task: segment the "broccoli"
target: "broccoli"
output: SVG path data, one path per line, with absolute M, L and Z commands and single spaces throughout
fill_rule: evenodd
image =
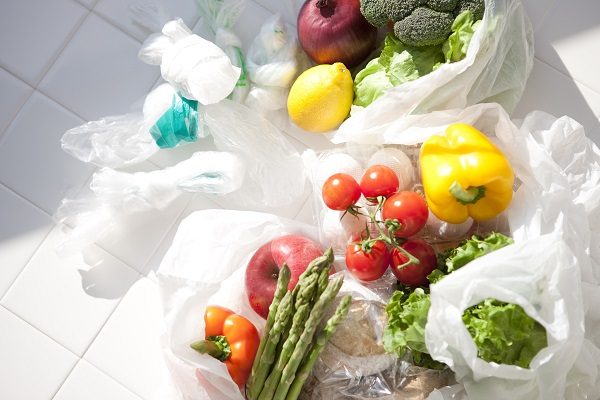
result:
M 428 0 L 426 4 L 428 7 L 436 11 L 445 12 L 453 12 L 457 6 L 458 0 Z
M 482 19 L 484 14 L 485 8 L 485 4 L 484 0 L 459 0 L 457 6 L 454 11 L 455 17 L 464 11 L 469 10 L 472 12 L 474 20 L 475 21 Z
M 394 32 L 399 39 L 404 43 L 410 46 L 417 46 L 417 47 L 442 44 L 448 37 L 451 33 L 452 25 L 454 18 L 450 13 L 439 12 L 425 7 L 418 7 L 409 16 L 394 24 Z
M 471 10 L 475 20 L 482 19 L 485 8 L 484 0 L 360 0 L 362 14 L 369 23 L 377 27 L 382 27 L 389 21 L 394 22 L 394 32 L 404 44 L 417 47 L 442 44 L 451 33 L 452 24 L 457 15 L 466 10 Z

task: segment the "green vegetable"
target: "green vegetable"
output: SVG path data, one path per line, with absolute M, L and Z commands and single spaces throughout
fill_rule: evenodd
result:
M 263 336 L 262 341 L 266 341 L 260 359 L 256 368 L 253 367 L 250 379 L 247 385 L 247 389 L 246 394 L 249 400 L 253 400 L 257 399 L 264 385 L 266 379 L 276 358 L 276 351 L 282 332 L 288 321 L 293 313 L 293 296 L 290 290 L 284 296 L 278 307 L 274 323 L 268 335 Z
M 298 370 L 291 386 L 285 398 L 287 400 L 296 400 L 300 394 L 302 388 L 314 366 L 319 355 L 328 341 L 335 332 L 340 324 L 346 316 L 350 307 L 352 299 L 350 295 L 346 295 L 341 301 L 335 311 L 333 316 L 329 319 L 321 332 L 320 332 Z
M 471 11 L 474 18 L 478 20 L 482 18 L 485 8 L 485 0 L 360 0 L 362 13 L 366 20 L 374 26 L 381 27 L 390 21 L 394 23 L 394 31 L 403 43 L 417 47 L 436 45 L 442 45 L 450 35 L 453 21 L 456 16 L 467 10 Z
M 306 322 L 304 329 L 290 357 L 288 362 L 282 372 L 280 381 L 273 399 L 284 400 L 295 378 L 296 372 L 308 351 L 316 331 L 326 309 L 331 303 L 339 291 L 343 283 L 343 277 L 339 277 L 331 282 L 315 303 Z
M 462 60 L 466 55 L 473 34 L 480 24 L 480 20 L 474 23 L 473 15 L 470 10 L 466 10 L 457 16 L 453 23 L 452 28 L 453 33 L 447 39 L 442 46 L 442 50 L 444 54 L 445 59 L 450 62 L 454 62 Z
M 354 90 L 355 94 L 354 105 L 366 107 L 391 88 L 417 79 L 428 74 L 443 64 L 458 61 L 465 57 L 470 41 L 478 23 L 474 23 L 471 13 L 467 11 L 456 17 L 451 24 L 452 33 L 444 43 L 432 46 L 415 47 L 406 45 L 392 33 L 387 33 L 380 56 L 372 60 L 360 71 L 356 75 L 354 79 Z
M 418 7 L 407 17 L 399 21 L 394 24 L 394 32 L 399 39 L 405 44 L 417 47 L 437 45 L 443 44 L 452 32 L 453 16 L 451 13 L 436 11 L 427 7 Z
M 298 341 L 305 328 L 306 320 L 311 312 L 313 295 L 317 289 L 318 274 L 314 273 L 308 276 L 298 293 L 294 306 L 295 310 L 292 324 L 287 337 L 279 354 L 276 364 L 266 380 L 263 388 L 258 399 L 261 400 L 267 400 L 272 398 L 279 383 L 283 369 L 288 363 Z
M 528 368 L 532 360 L 539 351 L 547 346 L 547 338 L 545 329 L 536 321 L 525 313 L 522 307 L 515 304 L 508 304 L 492 299 L 486 299 L 485 301 L 466 310 L 463 315 L 463 321 L 477 346 L 479 357 L 489 362 L 514 365 L 524 368 Z
M 404 357 L 409 351 L 413 364 L 424 367 L 434 369 L 442 369 L 444 365 L 434 360 L 429 356 L 427 348 L 425 344 L 425 327 L 427 320 L 427 315 L 430 305 L 430 297 L 423 289 L 418 288 L 408 295 L 401 291 L 395 291 L 386 308 L 386 312 L 388 317 L 388 321 L 383 334 L 383 344 L 386 351 L 391 354 L 395 354 L 400 357 Z
M 285 262 L 280 270 L 275 293 L 273 300 L 269 307 L 269 312 L 263 334 L 264 337 L 268 337 L 270 331 L 275 323 L 275 319 L 280 302 L 287 292 L 287 288 L 291 275 L 291 271 Z M 266 340 L 261 340 L 259 347 L 256 354 L 252 368 L 252 375 L 255 374 L 258 367 L 259 361 L 266 345 Z
M 484 238 L 474 235 L 471 238 L 464 241 L 457 247 L 452 249 L 445 253 L 445 265 L 448 272 L 451 272 L 462 267 L 471 261 L 513 243 L 513 239 L 500 233 L 493 232 Z

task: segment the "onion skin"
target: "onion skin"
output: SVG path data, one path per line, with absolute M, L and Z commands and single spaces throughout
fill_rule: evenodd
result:
M 303 5 L 299 13 L 297 22 L 299 42 L 309 57 L 318 64 L 332 64 L 339 61 L 349 68 L 359 65 L 375 48 L 377 37 L 377 28 L 369 24 L 360 12 L 360 0 L 307 0 Z

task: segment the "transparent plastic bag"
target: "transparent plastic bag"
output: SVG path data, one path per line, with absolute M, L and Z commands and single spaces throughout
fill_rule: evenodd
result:
M 206 137 L 208 132 L 198 114 L 199 102 L 186 99 L 179 95 L 170 84 L 162 84 L 150 92 L 146 97 L 143 107 L 143 112 L 123 115 L 106 117 L 96 121 L 92 121 L 68 130 L 61 139 L 61 145 L 63 150 L 81 161 L 91 163 L 103 167 L 110 167 L 114 168 L 141 162 L 149 158 L 162 148 L 170 148 Z
M 285 23 L 281 15 L 276 14 L 268 18 L 264 23 L 258 35 L 251 44 L 247 54 L 247 69 L 252 85 L 245 104 L 265 115 L 271 114 L 286 107 L 288 92 L 294 80 L 307 65 L 307 61 L 302 52 L 293 29 Z
M 497 102 L 510 112 L 518 103 L 533 65 L 533 29 L 520 0 L 485 0 L 485 14 L 481 24 L 471 40 L 466 57 L 461 61 L 444 65 L 432 72 L 416 80 L 394 87 L 365 108 L 354 107 L 349 118 L 333 133 L 331 140 L 335 143 L 352 142 L 378 144 L 384 142 L 384 137 L 394 131 L 394 121 L 399 117 L 410 114 L 424 114 L 432 111 L 463 108 L 470 105 L 486 102 Z
M 446 386 L 454 382 L 453 373 L 449 369 L 437 370 L 416 367 L 397 357 L 386 353 L 383 347 L 383 332 L 386 322 L 385 307 L 393 291 L 395 279 L 391 274 L 387 274 L 383 279 L 366 284 L 357 282 L 348 272 L 339 272 L 345 275 L 344 284 L 340 292 L 340 296 L 351 294 L 353 299 L 348 315 L 328 342 L 313 369 L 311 376 L 303 388 L 301 399 L 337 400 L 374 398 L 386 400 L 397 399 L 420 400 L 425 399 L 432 390 Z
M 207 24 L 215 36 L 215 44 L 221 48 L 231 60 L 232 64 L 240 69 L 241 73 L 229 98 L 234 101 L 243 102 L 247 96 L 250 86 L 244 53 L 241 40 L 234 32 L 233 30 L 238 21 L 239 16 L 242 12 L 245 6 L 245 0 L 196 0 L 203 22 Z
M 171 84 L 177 92 L 187 99 L 196 100 L 204 105 L 216 103 L 230 95 L 236 85 L 241 73 L 241 69 L 233 65 L 231 60 L 225 52 L 217 45 L 193 33 L 180 18 L 169 22 L 162 29 L 162 33 L 152 35 L 147 38 L 138 54 L 139 58 L 146 63 L 154 65 L 160 65 L 162 78 Z
M 71 228 L 59 250 L 66 254 L 77 251 L 94 242 L 110 232 L 116 220 L 122 215 L 165 209 L 185 192 L 201 193 L 224 195 L 238 190 L 245 181 L 246 168 L 239 157 L 231 153 L 223 152 L 197 152 L 192 157 L 164 170 L 130 173 L 104 168 L 93 174 L 89 194 L 70 199 L 64 199 L 54 217 L 57 221 Z

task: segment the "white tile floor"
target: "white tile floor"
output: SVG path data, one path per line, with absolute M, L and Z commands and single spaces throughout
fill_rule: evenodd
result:
M 160 71 L 137 60 L 136 54 L 148 30 L 130 18 L 130 5 L 148 4 L 156 0 L 24 0 L 2 3 L 0 14 L 0 399 L 22 400 L 127 400 L 174 399 L 158 345 L 160 311 L 154 274 L 181 220 L 195 210 L 227 206 L 216 199 L 199 196 L 181 198 L 168 212 L 144 214 L 118 221 L 119 231 L 90 249 L 83 256 L 59 257 L 54 250 L 62 234 L 54 225 L 51 217 L 65 194 L 78 190 L 89 178 L 94 169 L 75 160 L 60 149 L 59 139 L 66 129 L 104 115 L 125 113 L 155 85 Z M 581 122 L 595 142 L 600 144 L 600 77 L 597 72 L 600 61 L 600 2 L 594 0 L 557 1 L 524 0 L 536 32 L 536 62 L 524 95 L 514 115 L 519 118 L 536 108 L 558 115 L 567 114 Z M 246 45 L 258 31 L 262 20 L 278 6 L 279 0 L 250 0 L 238 30 Z M 195 10 L 194 0 L 175 0 L 166 2 L 165 16 L 181 16 L 197 32 L 207 32 Z M 192 146 L 160 153 L 140 169 L 169 166 L 196 148 Z M 303 201 L 278 213 L 312 222 L 311 203 Z M 294 146 L 321 148 L 327 144 L 322 138 L 293 135 Z M 289 22 L 296 23 L 291 8 L 284 14 Z

